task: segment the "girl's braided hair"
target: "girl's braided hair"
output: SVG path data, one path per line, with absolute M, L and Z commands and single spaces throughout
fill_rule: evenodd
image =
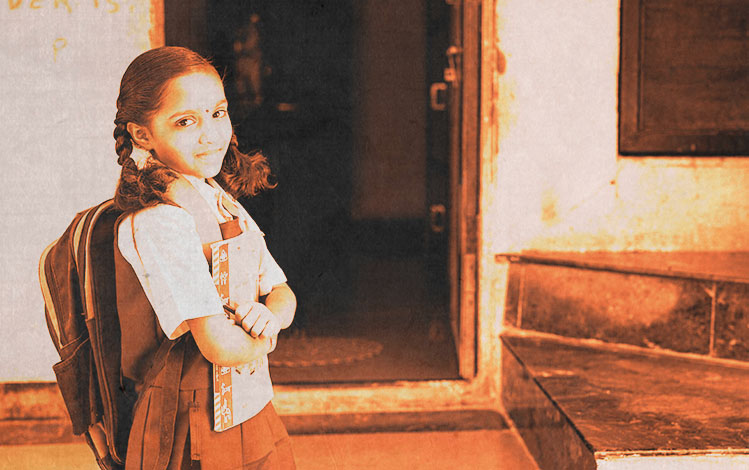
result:
M 117 207 L 124 211 L 132 211 L 162 203 L 171 204 L 166 195 L 169 185 L 178 175 L 163 164 L 153 162 L 140 169 L 130 157 L 133 147 L 133 140 L 127 129 L 128 121 L 146 126 L 163 101 L 171 80 L 189 73 L 204 72 L 218 74 L 212 64 L 194 51 L 181 47 L 160 47 L 148 51 L 135 58 L 123 75 L 117 100 L 117 113 L 114 121 L 115 127 L 113 134 L 118 161 L 122 168 L 114 200 Z M 259 152 L 248 154 L 240 152 L 235 134 L 232 137 L 221 170 L 215 178 L 233 197 L 251 196 L 276 185 L 270 181 L 270 169 L 264 156 Z

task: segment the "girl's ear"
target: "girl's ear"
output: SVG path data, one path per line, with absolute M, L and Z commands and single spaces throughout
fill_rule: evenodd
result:
M 127 129 L 132 139 L 136 145 L 147 150 L 151 150 L 153 147 L 150 140 L 150 134 L 149 130 L 145 127 L 138 124 L 131 122 L 127 122 Z

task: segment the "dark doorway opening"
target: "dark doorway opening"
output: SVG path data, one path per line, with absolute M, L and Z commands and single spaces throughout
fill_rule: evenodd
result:
M 294 326 L 280 338 L 279 347 L 270 358 L 275 383 L 317 383 L 458 378 L 458 362 L 449 316 L 450 283 L 447 268 L 449 200 L 448 124 L 440 91 L 429 84 L 440 80 L 447 61 L 449 18 L 446 2 L 382 0 L 376 1 L 335 0 L 299 1 L 169 0 L 165 2 L 165 44 L 188 46 L 211 58 L 224 78 L 231 116 L 242 149 L 261 148 L 278 180 L 278 188 L 242 202 L 264 232 L 269 249 L 285 271 L 300 303 Z

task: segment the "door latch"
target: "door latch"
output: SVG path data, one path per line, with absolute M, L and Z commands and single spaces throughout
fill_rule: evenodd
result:
M 445 82 L 452 83 L 459 81 L 458 71 L 459 69 L 458 61 L 458 57 L 462 54 L 462 48 L 455 46 L 451 46 L 446 50 L 446 54 L 448 61 L 448 67 L 444 69 L 444 73 L 443 73 Z
M 430 226 L 432 232 L 436 233 L 440 233 L 444 232 L 446 224 L 446 208 L 444 204 L 434 204 L 430 206 L 429 214 Z

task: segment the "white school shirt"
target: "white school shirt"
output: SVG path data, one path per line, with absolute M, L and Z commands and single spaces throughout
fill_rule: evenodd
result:
M 224 313 L 223 306 L 212 279 L 193 217 L 184 209 L 172 205 L 162 204 L 139 211 L 124 218 L 119 226 L 118 237 L 118 247 L 123 256 L 132 266 L 165 334 L 172 340 L 189 331 L 186 320 Z M 268 295 L 274 286 L 286 282 L 286 277 L 263 243 L 260 266 L 259 295 Z M 215 187 L 198 178 L 183 174 L 205 199 L 219 222 L 225 221 L 217 206 L 216 191 L 224 191 L 212 181 Z M 241 205 L 237 204 L 240 213 L 239 218 L 244 230 L 259 231 L 258 226 Z

